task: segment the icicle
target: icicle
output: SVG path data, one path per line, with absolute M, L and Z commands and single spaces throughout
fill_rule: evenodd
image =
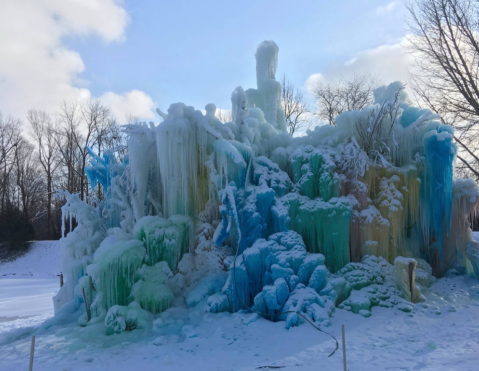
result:
M 423 222 L 423 229 L 429 229 L 433 234 L 437 242 L 439 257 L 442 262 L 443 250 L 443 233 L 448 233 L 451 222 L 452 200 L 453 176 L 453 163 L 457 149 L 456 145 L 452 143 L 453 135 L 449 132 L 449 128 L 442 126 L 437 130 L 431 130 L 424 135 L 425 152 L 427 161 L 425 176 L 423 199 L 427 206 L 427 215 Z M 447 226 L 444 232 L 443 225 Z

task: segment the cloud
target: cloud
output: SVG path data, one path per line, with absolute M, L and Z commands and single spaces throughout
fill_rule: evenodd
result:
M 413 69 L 414 59 L 405 49 L 409 42 L 410 35 L 393 44 L 382 45 L 376 48 L 362 51 L 358 53 L 344 64 L 335 63 L 331 64 L 323 72 L 312 74 L 305 82 L 305 87 L 310 93 L 315 82 L 320 80 L 328 82 L 334 82 L 341 78 L 347 78 L 354 75 L 362 75 L 369 74 L 377 78 L 383 84 L 388 84 L 395 81 L 400 81 L 407 84 L 409 81 L 409 72 Z
M 128 116 L 137 117 L 147 119 L 152 119 L 156 117 L 153 111 L 155 107 L 155 104 L 149 95 L 139 90 L 133 90 L 121 95 L 112 92 L 108 92 L 102 95 L 100 99 L 104 104 L 108 106 L 115 117 L 120 124 L 126 124 L 128 121 Z
M 107 43 L 124 41 L 125 29 L 129 21 L 128 13 L 114 0 L 84 0 L 80 1 L 54 0 L 7 0 L 2 3 L 0 15 L 0 85 L 0 111 L 23 118 L 29 108 L 41 109 L 51 113 L 55 111 L 61 101 L 84 101 L 93 98 L 86 82 L 81 79 L 81 73 L 86 69 L 79 52 L 68 49 L 64 42 L 65 37 L 76 35 L 83 36 L 97 36 Z M 127 107 L 131 107 L 133 101 L 141 100 L 137 91 L 122 95 Z M 111 97 L 111 93 L 105 93 L 104 96 Z M 143 98 L 142 108 L 147 103 Z
M 313 91 L 315 86 L 322 80 L 324 79 L 324 76 L 320 73 L 317 73 L 310 75 L 305 82 L 305 89 L 310 92 L 312 92 Z
M 377 7 L 375 11 L 375 14 L 378 15 L 383 15 L 389 13 L 396 7 L 397 3 L 398 2 L 392 2 L 386 5 Z
M 95 33 L 107 42 L 116 41 L 123 41 L 125 28 L 129 21 L 129 17 L 125 10 L 121 7 L 113 0 L 87 0 L 77 1 L 52 0 L 44 2 L 50 5 L 49 9 L 56 19 L 59 26 L 67 33 L 71 32 L 75 34 L 87 36 L 92 33 Z

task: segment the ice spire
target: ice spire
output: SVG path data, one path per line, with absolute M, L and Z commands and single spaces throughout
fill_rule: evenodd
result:
M 250 107 L 259 107 L 264 113 L 266 121 L 276 128 L 282 131 L 286 131 L 286 124 L 284 112 L 281 106 L 281 84 L 275 78 L 279 48 L 274 41 L 263 41 L 258 47 L 255 55 L 256 59 L 256 67 L 257 89 L 248 89 L 246 92 Z
M 238 126 L 240 126 L 244 123 L 244 119 L 248 116 L 248 101 L 245 93 L 242 87 L 238 86 L 233 92 L 231 97 L 233 122 Z
M 274 41 L 264 41 L 258 45 L 257 50 L 255 55 L 256 59 L 256 71 L 257 85 L 259 91 L 271 80 L 275 80 L 275 76 L 277 68 L 277 64 L 279 48 Z

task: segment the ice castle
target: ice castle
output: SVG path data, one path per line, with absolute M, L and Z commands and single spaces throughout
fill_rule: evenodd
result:
M 174 305 L 203 306 L 210 312 L 232 311 L 248 308 L 285 320 L 288 328 L 301 322 L 294 312 L 300 312 L 326 325 L 334 308 L 340 306 L 366 316 L 373 305 L 408 307 L 408 303 L 420 300 L 420 288 L 453 268 L 462 274 L 479 275 L 479 247 L 472 239 L 469 218 L 479 207 L 479 189 L 473 180 L 453 179 L 453 168 L 457 149 L 453 141 L 453 129 L 441 123 L 431 111 L 410 106 L 399 81 L 374 90 L 375 103 L 360 111 L 344 112 L 336 118 L 336 126 L 320 125 L 300 137 L 291 137 L 286 131 L 286 122 L 281 103 L 281 85 L 275 78 L 279 49 L 273 41 L 265 41 L 258 46 L 256 53 L 257 89 L 236 88 L 231 95 L 233 121 L 223 125 L 215 116 L 216 106 L 209 103 L 203 112 L 182 103 L 171 104 L 166 114 L 158 110 L 163 122 L 124 126 L 128 137 L 128 155 L 118 162 L 112 149 L 99 158 L 91 152 L 91 165 L 86 171 L 93 188 L 100 184 L 106 190 L 104 202 L 92 205 L 82 202 L 77 195 L 68 195 L 63 211 L 64 224 L 76 219 L 77 227 L 61 239 L 63 271 L 67 281 L 54 299 L 56 312 L 89 309 L 78 318 L 81 325 L 104 321 L 109 333 L 140 328 L 157 314 Z

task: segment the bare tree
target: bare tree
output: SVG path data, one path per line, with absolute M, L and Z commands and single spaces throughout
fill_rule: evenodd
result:
M 21 126 L 22 124 L 20 120 L 9 117 L 4 117 L 0 112 L 0 168 L 1 178 L 2 198 L 1 202 L 2 214 L 6 209 L 9 199 L 10 176 L 15 166 L 15 162 L 19 145 L 24 140 L 21 134 Z
M 58 144 L 55 139 L 55 129 L 51 118 L 46 112 L 35 110 L 29 110 L 27 116 L 28 120 L 31 126 L 31 136 L 37 147 L 39 161 L 45 175 L 46 181 L 47 205 L 47 228 L 48 238 L 51 238 L 53 225 L 52 212 L 52 201 L 54 189 L 53 186 L 54 177 L 58 167 L 60 165 Z
M 296 88 L 292 82 L 284 75 L 282 82 L 282 88 L 281 97 L 282 107 L 284 111 L 289 134 L 292 136 L 299 131 L 309 127 L 310 123 L 308 119 L 308 115 L 311 111 L 309 106 L 305 101 L 301 90 Z
M 108 148 L 113 148 L 122 143 L 123 139 L 120 129 L 115 119 L 112 115 L 108 107 L 102 105 L 98 101 L 95 104 L 96 115 L 95 119 L 96 123 L 93 128 L 94 132 L 94 137 L 93 144 L 97 150 L 98 156 L 101 156 L 104 150 Z
M 460 151 L 458 158 L 461 162 L 460 170 L 473 175 L 479 180 L 479 24 L 479 2 L 472 0 L 417 0 L 406 4 L 409 14 L 408 24 L 412 35 L 410 49 L 416 61 L 415 68 L 417 72 L 412 74 L 412 87 L 415 91 L 417 100 L 442 116 L 443 123 L 451 125 L 456 129 L 455 140 L 459 147 Z
M 215 115 L 218 119 L 218 120 L 224 124 L 225 123 L 232 122 L 233 118 L 232 119 L 232 114 L 231 110 L 216 109 Z
M 80 193 L 80 188 L 79 181 L 81 174 L 79 170 L 80 156 L 81 156 L 78 148 L 76 144 L 75 138 L 80 138 L 81 135 L 79 127 L 80 121 L 80 107 L 76 102 L 72 103 L 63 102 L 58 113 L 59 118 L 55 138 L 61 157 L 61 172 L 64 184 L 61 187 L 71 193 Z
M 0 115 L 0 193 L 2 198 L 0 205 L 0 243 L 11 238 L 32 238 L 35 230 L 39 238 L 55 238 L 58 234 L 60 221 L 61 199 L 55 199 L 53 195 L 57 189 L 64 189 L 72 193 L 79 193 L 81 198 L 90 202 L 102 199 L 103 190 L 99 187 L 95 188 L 94 199 L 88 198 L 89 189 L 85 169 L 88 164 L 90 152 L 102 156 L 113 148 L 118 161 L 126 151 L 125 135 L 121 131 L 109 109 L 98 101 L 92 101 L 84 105 L 62 102 L 55 123 L 47 113 L 39 110 L 30 110 L 27 116 L 30 126 L 30 137 L 35 144 L 30 143 L 22 135 L 22 124 L 20 120 Z
M 24 242 L 34 238 L 35 232 L 32 222 L 32 216 L 37 213 L 44 195 L 39 186 L 43 180 L 38 171 L 39 165 L 34 162 L 35 158 L 32 145 L 22 136 L 22 121 L 10 117 L 5 117 L 0 114 L 0 187 L 2 196 L 0 218 L 0 243 L 8 249 L 12 248 L 15 250 L 26 246 Z
M 84 105 L 80 105 L 76 103 L 69 104 L 65 102 L 60 106 L 59 117 L 60 128 L 56 133 L 56 141 L 61 153 L 62 162 L 66 169 L 68 180 L 66 189 L 72 192 L 78 192 L 83 201 L 88 194 L 88 183 L 86 178 L 85 169 L 87 165 L 89 153 L 88 154 L 87 147 L 95 151 L 100 155 L 106 146 L 116 141 L 121 141 L 122 139 L 115 121 L 111 115 L 109 108 L 105 106 L 99 101 L 91 101 Z
M 345 111 L 360 110 L 374 102 L 373 91 L 378 85 L 376 79 L 370 75 L 356 75 L 349 79 L 340 78 L 338 81 L 330 83 L 319 81 L 313 88 L 313 94 L 316 101 L 317 114 L 320 119 L 327 122 L 331 125 L 335 125 L 335 120 L 338 115 Z
M 396 93 L 393 99 L 388 101 L 383 101 L 379 107 L 370 110 L 368 116 L 357 118 L 355 124 L 356 130 L 364 151 L 370 159 L 386 168 L 389 164 L 390 150 L 389 143 L 394 126 L 396 124 L 400 107 L 399 96 L 404 87 L 403 85 Z
M 20 200 L 18 208 L 22 210 L 26 220 L 33 222 L 45 214 L 44 196 L 46 191 L 44 179 L 42 175 L 41 165 L 39 166 L 34 146 L 26 141 L 22 141 L 19 145 L 15 163 L 16 183 Z M 47 212 L 51 209 L 51 205 L 46 204 Z M 51 225 L 51 215 L 47 222 Z M 48 238 L 53 238 L 49 232 Z
M 87 165 L 88 152 L 87 147 L 91 148 L 98 143 L 99 138 L 96 134 L 103 129 L 100 128 L 105 125 L 105 121 L 108 120 L 110 113 L 108 108 L 102 105 L 100 101 L 90 101 L 85 105 L 80 107 L 82 120 L 81 124 L 81 128 L 84 133 L 83 135 L 76 135 L 75 131 L 73 138 L 77 146 L 81 156 L 80 185 L 80 197 L 83 201 L 88 192 L 88 186 L 85 172 L 85 168 Z
M 112 151 L 120 156 L 124 154 L 126 146 L 126 136 L 122 132 L 114 117 L 112 115 L 108 107 L 102 105 L 98 101 L 95 108 L 97 115 L 95 119 L 96 123 L 93 128 L 94 132 L 93 133 L 92 150 L 96 150 L 98 156 L 101 157 L 105 150 Z M 98 184 L 96 190 L 98 199 L 103 200 L 103 193 L 107 190 L 102 190 L 101 184 Z

